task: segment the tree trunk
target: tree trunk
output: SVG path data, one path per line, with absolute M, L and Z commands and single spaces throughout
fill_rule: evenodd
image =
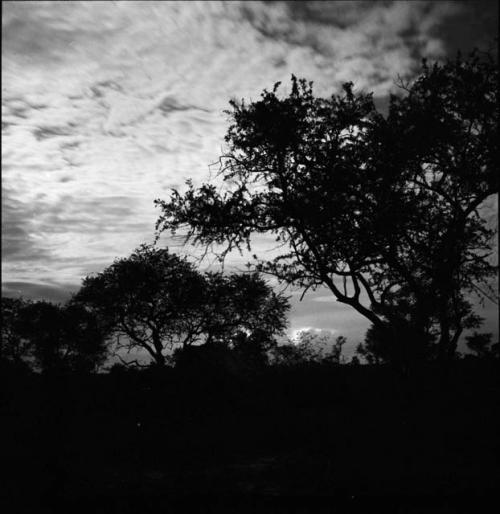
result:
M 445 363 L 451 360 L 452 356 L 451 347 L 450 330 L 448 317 L 447 317 L 446 313 L 443 315 L 441 315 L 440 324 L 441 333 L 438 345 L 439 345 L 439 350 L 438 357 L 441 363 Z
M 155 352 L 155 365 L 159 367 L 164 367 L 166 362 L 165 360 L 165 356 L 160 352 Z
M 156 330 L 152 332 L 153 344 L 155 351 L 154 356 L 155 360 L 155 364 L 160 367 L 164 367 L 166 362 L 165 357 L 162 352 L 163 348 L 158 332 Z
M 455 356 L 457 348 L 458 342 L 458 340 L 463 331 L 462 327 L 459 327 L 455 332 L 452 338 L 451 339 L 449 347 L 449 359 L 451 360 Z

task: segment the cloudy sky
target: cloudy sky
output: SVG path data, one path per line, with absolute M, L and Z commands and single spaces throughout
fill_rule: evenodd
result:
M 317 95 L 326 95 L 338 90 L 343 81 L 353 80 L 357 89 L 372 91 L 382 109 L 397 74 L 411 78 L 423 56 L 438 60 L 462 50 L 490 46 L 497 34 L 498 2 L 395 1 L 276 2 L 2 2 L 2 289 L 4 294 L 61 301 L 77 289 L 83 276 L 101 270 L 117 257 L 127 256 L 139 243 L 152 242 L 157 212 L 152 200 L 167 197 L 170 188 L 180 186 L 190 177 L 197 184 L 210 178 L 208 165 L 220 156 L 227 120 L 223 112 L 231 97 L 253 99 L 277 81 L 288 83 L 291 73 L 314 81 Z M 326 291 L 317 291 L 298 303 L 298 291 L 292 297 L 291 330 L 307 327 L 330 330 L 347 335 L 353 344 L 360 340 L 368 324 L 346 306 L 336 303 Z M 498 333 L 494 304 L 488 304 L 479 313 L 488 318 L 487 328 Z M 192 251 L 164 238 L 163 242 L 181 253 Z M 267 251 L 267 241 L 263 237 L 257 244 L 258 253 Z

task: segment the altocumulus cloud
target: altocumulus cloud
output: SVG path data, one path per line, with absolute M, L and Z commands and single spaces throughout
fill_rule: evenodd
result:
M 6 293 L 42 294 L 45 283 L 50 297 L 60 297 L 59 292 L 74 289 L 84 274 L 96 271 L 143 242 L 151 241 L 157 215 L 152 201 L 191 176 L 196 184 L 209 177 L 208 164 L 218 160 L 227 122 L 223 112 L 231 97 L 256 99 L 263 89 L 283 80 L 285 92 L 291 72 L 315 82 L 317 94 L 330 94 L 351 79 L 358 89 L 373 91 L 382 102 L 392 88 L 396 74 L 411 78 L 422 55 L 438 60 L 457 48 L 457 34 L 467 34 L 466 48 L 474 46 L 495 31 L 496 3 L 456 2 L 296 2 L 7 2 L 3 3 L 2 46 L 3 279 Z M 291 324 L 342 331 L 352 325 L 354 315 L 328 302 L 295 302 Z M 257 241 L 257 251 L 266 249 L 270 241 L 263 237 Z M 174 247 L 177 243 L 167 237 L 164 241 Z

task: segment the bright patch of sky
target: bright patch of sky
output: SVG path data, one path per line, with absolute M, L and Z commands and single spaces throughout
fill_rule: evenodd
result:
M 280 80 L 286 93 L 291 73 L 314 81 L 316 94 L 326 95 L 338 90 L 343 82 L 353 80 L 357 89 L 372 91 L 382 107 L 397 75 L 411 77 L 423 56 L 439 60 L 462 47 L 466 52 L 476 45 L 484 47 L 496 37 L 497 2 L 368 1 L 337 2 L 49 2 L 31 2 L 3 2 L 2 45 L 2 275 L 4 294 L 61 300 L 77 289 L 82 278 L 129 254 L 139 244 L 152 241 L 157 213 L 152 200 L 167 197 L 171 188 L 180 186 L 190 177 L 196 185 L 209 178 L 209 164 L 217 160 L 222 150 L 227 118 L 223 112 L 231 98 L 257 99 L 263 88 L 270 88 Z M 332 300 L 325 291 L 317 291 L 298 303 L 299 292 L 292 297 L 291 332 L 307 327 L 329 330 L 360 340 L 368 325 L 364 319 Z M 256 243 L 256 253 L 268 250 L 270 240 L 262 237 Z M 191 252 L 170 238 L 161 241 L 180 252 Z M 243 265 L 243 259 L 235 257 L 233 264 Z

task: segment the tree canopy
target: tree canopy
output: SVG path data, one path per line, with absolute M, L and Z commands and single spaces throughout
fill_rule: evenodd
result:
M 166 248 L 157 248 L 143 245 L 129 257 L 117 260 L 102 272 L 84 279 L 81 289 L 72 300 L 95 313 L 110 329 L 115 336 L 124 336 L 124 340 L 119 340 L 118 349 L 136 350 L 140 348 L 147 351 L 157 365 L 164 365 L 166 361 L 166 352 L 175 348 L 204 343 L 219 342 L 228 342 L 239 332 L 250 334 L 262 330 L 270 337 L 282 331 L 286 325 L 287 299 L 274 292 L 258 274 L 228 275 L 213 272 L 201 273 L 186 259 L 172 253 Z
M 26 303 L 22 298 L 16 298 L 2 297 L 1 302 L 1 322 L 0 359 L 14 363 L 18 365 L 27 365 L 26 361 L 31 355 L 32 351 L 30 343 L 26 338 L 22 337 L 22 325 L 21 312 Z
M 2 298 L 2 349 L 0 357 L 6 360 L 45 372 L 74 371 L 88 372 L 97 370 L 107 356 L 106 340 L 108 335 L 105 328 L 94 315 L 81 307 L 70 302 L 64 305 L 55 304 L 45 301 L 31 301 L 20 299 Z
M 488 356 L 494 356 L 498 355 L 498 342 L 492 345 L 492 333 L 478 333 L 477 331 L 472 334 L 466 337 L 466 344 L 469 350 L 471 350 L 477 357 L 484 358 Z
M 472 291 L 488 297 L 488 285 L 497 268 L 491 262 L 493 231 L 483 204 L 498 191 L 497 95 L 498 71 L 492 56 L 475 53 L 433 66 L 423 62 L 420 74 L 411 84 L 400 83 L 402 94 L 391 96 L 388 115 L 378 113 L 371 95 L 355 91 L 352 83 L 344 83 L 342 92 L 327 98 L 314 97 L 312 83 L 292 76 L 291 93 L 283 98 L 278 95 L 279 83 L 253 102 L 231 100 L 230 123 L 225 139 L 228 149 L 220 158 L 220 172 L 225 188 L 222 192 L 212 183 L 195 188 L 190 181 L 184 195 L 174 189 L 169 199 L 156 201 L 162 211 L 157 222 L 157 232 L 187 230 L 187 240 L 204 246 L 224 245 L 222 256 L 234 249 L 251 248 L 251 238 L 254 233 L 271 233 L 285 250 L 273 260 L 256 260 L 256 269 L 274 275 L 284 282 L 308 289 L 326 285 L 338 301 L 353 307 L 396 344 L 409 347 L 400 353 L 410 360 L 421 352 L 412 348 L 421 341 L 437 341 L 441 358 L 452 357 L 462 330 L 480 325 L 468 298 Z

